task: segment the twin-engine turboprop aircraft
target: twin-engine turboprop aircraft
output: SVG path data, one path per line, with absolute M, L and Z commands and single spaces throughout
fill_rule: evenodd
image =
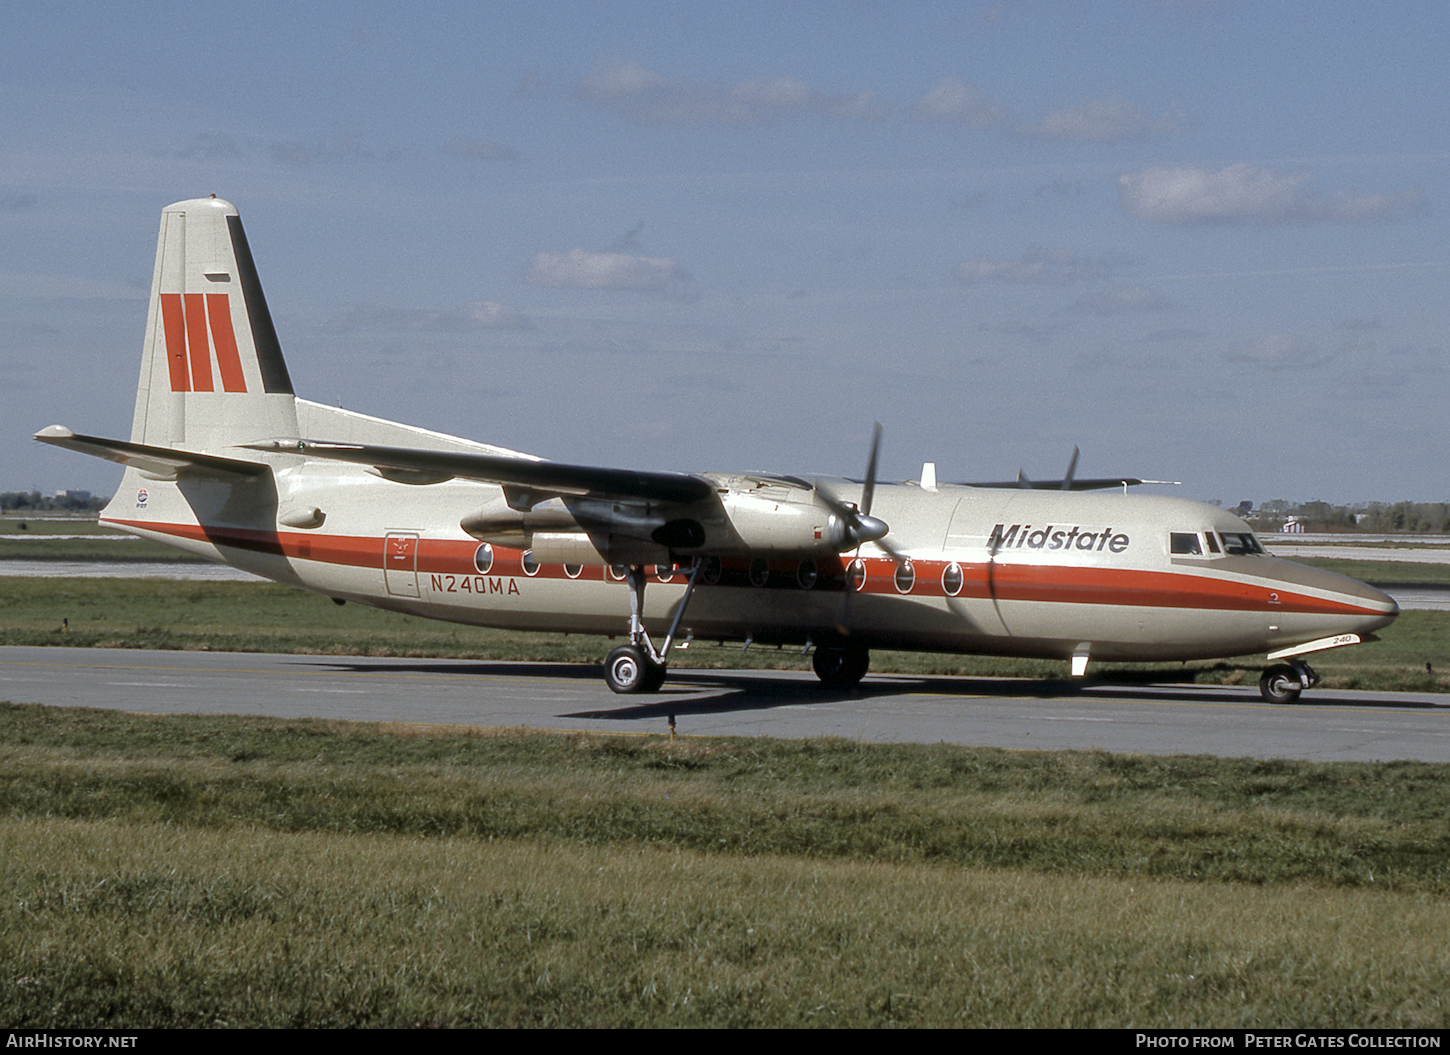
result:
M 605 660 L 604 677 L 615 692 L 653 691 L 662 684 L 671 647 L 694 638 L 813 648 L 815 670 L 826 686 L 851 687 L 864 676 L 872 647 L 1062 659 L 1081 677 L 1090 661 L 1174 661 L 1268 653 L 1260 690 L 1270 701 L 1287 702 L 1318 681 L 1304 655 L 1370 639 L 1399 612 L 1392 598 L 1350 579 L 1267 556 L 1244 521 L 1216 508 L 1172 498 L 1079 492 L 1133 481 L 1064 481 L 1045 486 L 938 484 L 929 464 L 918 482 L 876 485 L 874 438 L 864 481 L 741 473 L 677 474 L 566 465 L 296 398 L 236 208 L 214 197 L 171 204 L 162 217 L 131 440 L 105 440 L 51 425 L 36 439 L 122 463 L 127 471 L 101 522 L 342 601 L 482 626 L 629 637 Z

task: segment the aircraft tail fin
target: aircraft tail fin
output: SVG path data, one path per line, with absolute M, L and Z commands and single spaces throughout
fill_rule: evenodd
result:
M 297 413 L 292 385 L 238 213 L 232 204 L 214 197 L 179 202 L 164 208 L 161 221 L 131 442 L 150 447 L 178 447 L 207 453 L 270 437 L 297 436 Z

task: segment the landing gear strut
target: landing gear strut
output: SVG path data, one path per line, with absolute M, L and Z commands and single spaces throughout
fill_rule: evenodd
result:
M 662 647 L 656 650 L 643 626 L 643 599 L 646 577 L 644 566 L 631 565 L 626 572 L 626 581 L 630 591 L 630 644 L 614 649 L 606 659 L 604 667 L 605 680 L 611 690 L 623 694 L 657 692 L 665 681 L 667 656 L 705 562 L 697 558 L 692 565 L 685 593 L 678 606 Z
M 1287 663 L 1270 667 L 1263 672 L 1259 684 L 1261 695 L 1268 702 L 1279 704 L 1291 703 L 1297 700 L 1302 691 L 1313 687 L 1320 682 L 1320 677 L 1304 660 L 1292 660 Z

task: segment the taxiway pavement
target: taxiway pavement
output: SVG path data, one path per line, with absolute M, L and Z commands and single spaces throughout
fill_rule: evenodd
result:
M 20 703 L 95 707 L 147 713 L 205 713 L 667 735 L 672 715 L 679 735 L 838 737 L 877 742 L 940 742 L 1005 748 L 1329 760 L 1450 762 L 1450 695 L 1314 690 L 1293 706 L 1272 706 L 1259 700 L 1256 686 L 1224 687 L 1162 684 L 1129 686 L 1090 682 L 1074 689 L 1063 682 L 871 675 L 854 692 L 825 691 L 811 674 L 789 672 L 673 670 L 661 694 L 625 698 L 609 692 L 595 666 L 296 655 L 0 647 L 0 698 Z

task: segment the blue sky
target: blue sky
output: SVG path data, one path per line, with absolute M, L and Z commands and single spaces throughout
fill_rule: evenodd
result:
M 23 2 L 0 5 L 0 376 L 10 410 L 0 434 L 0 489 L 115 488 L 117 470 L 28 440 L 53 421 L 103 435 L 128 436 L 159 211 L 171 201 L 217 193 L 240 208 L 299 395 L 567 461 L 676 470 L 735 469 L 860 474 L 873 419 L 884 423 L 883 476 L 910 479 L 931 459 L 943 481 L 1058 475 L 1078 443 L 1083 475 L 1129 474 L 1184 481 L 1173 493 L 1201 499 L 1445 500 L 1450 79 L 1443 76 L 1450 12 L 1442 3 L 1218 2 L 772 3 L 252 4 L 121 5 Z

